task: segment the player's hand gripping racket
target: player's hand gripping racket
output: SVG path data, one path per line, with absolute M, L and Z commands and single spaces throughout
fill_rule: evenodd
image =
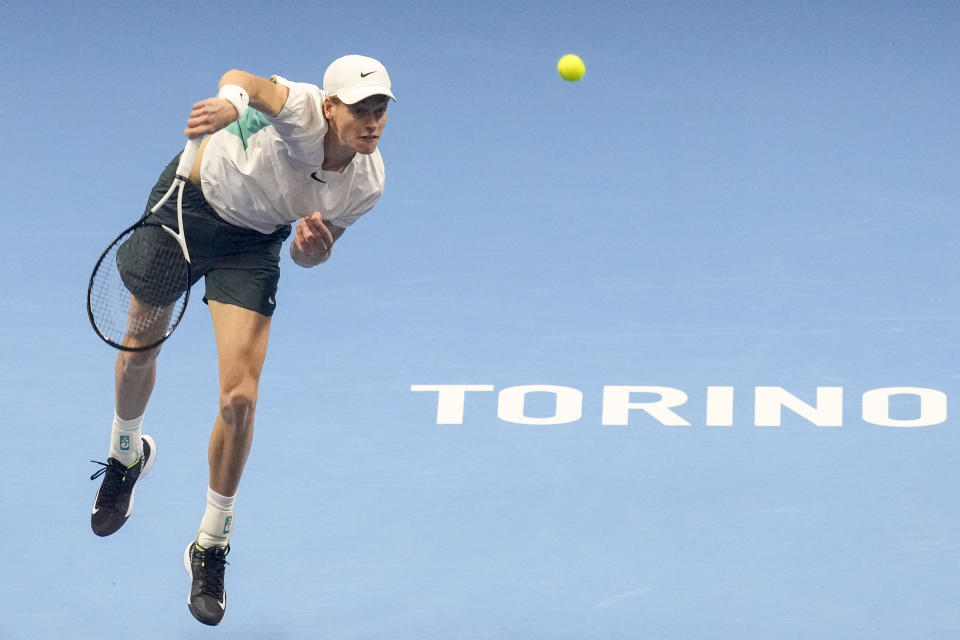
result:
M 111 346 L 125 351 L 144 351 L 158 346 L 171 335 L 183 316 L 189 298 L 190 272 L 190 258 L 185 238 L 182 209 L 183 190 L 201 142 L 199 137 L 188 140 L 180 158 L 175 177 L 168 191 L 150 211 L 157 212 L 177 190 L 177 231 L 165 225 L 141 221 L 126 229 L 111 242 L 97 261 L 89 282 L 87 301 L 89 319 L 96 333 Z

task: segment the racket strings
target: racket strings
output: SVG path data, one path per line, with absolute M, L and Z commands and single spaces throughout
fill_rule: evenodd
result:
M 190 278 L 189 266 L 176 239 L 157 225 L 143 225 L 134 228 L 117 238 L 103 255 L 91 280 L 89 295 L 90 313 L 95 326 L 102 337 L 115 346 L 132 349 L 155 346 L 169 335 L 179 322 L 185 308 Z

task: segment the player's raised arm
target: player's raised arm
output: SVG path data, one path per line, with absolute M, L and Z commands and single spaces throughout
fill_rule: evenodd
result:
M 203 100 L 193 105 L 187 121 L 187 127 L 184 132 L 187 137 L 194 137 L 211 134 L 225 127 L 242 116 L 248 105 L 268 115 L 275 116 L 282 110 L 290 90 L 285 86 L 247 72 L 235 69 L 227 72 L 220 79 L 218 96 Z
M 222 89 L 226 85 L 235 85 L 241 87 L 249 93 L 249 105 L 270 116 L 277 116 L 283 108 L 289 93 L 289 88 L 283 85 L 241 70 L 230 70 L 223 75 L 218 86 Z

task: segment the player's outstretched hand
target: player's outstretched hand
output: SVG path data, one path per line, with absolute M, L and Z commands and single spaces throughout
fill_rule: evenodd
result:
M 309 268 L 326 261 L 330 256 L 334 240 L 332 233 L 323 222 L 322 212 L 315 212 L 310 216 L 301 218 L 297 224 L 293 241 L 290 250 L 291 258 L 300 266 Z
M 184 132 L 187 137 L 192 138 L 211 134 L 225 127 L 238 118 L 237 110 L 229 100 L 215 97 L 198 102 L 193 105 L 187 121 L 187 127 Z

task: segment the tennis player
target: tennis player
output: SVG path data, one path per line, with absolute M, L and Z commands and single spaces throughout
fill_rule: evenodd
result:
M 296 223 L 289 251 L 293 262 L 308 269 L 329 260 L 334 245 L 347 228 L 376 204 L 384 190 L 384 166 L 377 146 L 386 124 L 388 102 L 394 98 L 387 70 L 375 59 L 352 54 L 335 60 L 324 72 L 323 88 L 274 76 L 268 79 L 233 69 L 221 77 L 218 96 L 194 104 L 184 133 L 190 138 L 205 136 L 184 191 L 183 215 L 194 280 L 203 277 L 218 350 L 219 402 L 208 448 L 209 470 L 206 505 L 196 536 L 186 548 L 184 562 L 192 583 L 187 606 L 196 619 L 210 626 L 220 623 L 226 608 L 224 574 L 234 523 L 234 503 L 252 439 L 260 375 L 265 358 L 272 315 L 276 307 L 280 248 Z M 103 477 L 92 511 L 91 527 L 98 536 L 108 536 L 120 529 L 132 512 L 135 489 L 157 459 L 157 442 L 142 432 L 144 415 L 154 384 L 159 348 L 146 352 L 119 352 L 115 373 L 116 401 L 108 458 L 91 478 Z M 148 200 L 145 214 L 164 224 L 176 224 L 176 204 L 148 213 L 174 180 L 177 157 L 163 171 Z M 137 249 L 148 256 L 151 247 Z

